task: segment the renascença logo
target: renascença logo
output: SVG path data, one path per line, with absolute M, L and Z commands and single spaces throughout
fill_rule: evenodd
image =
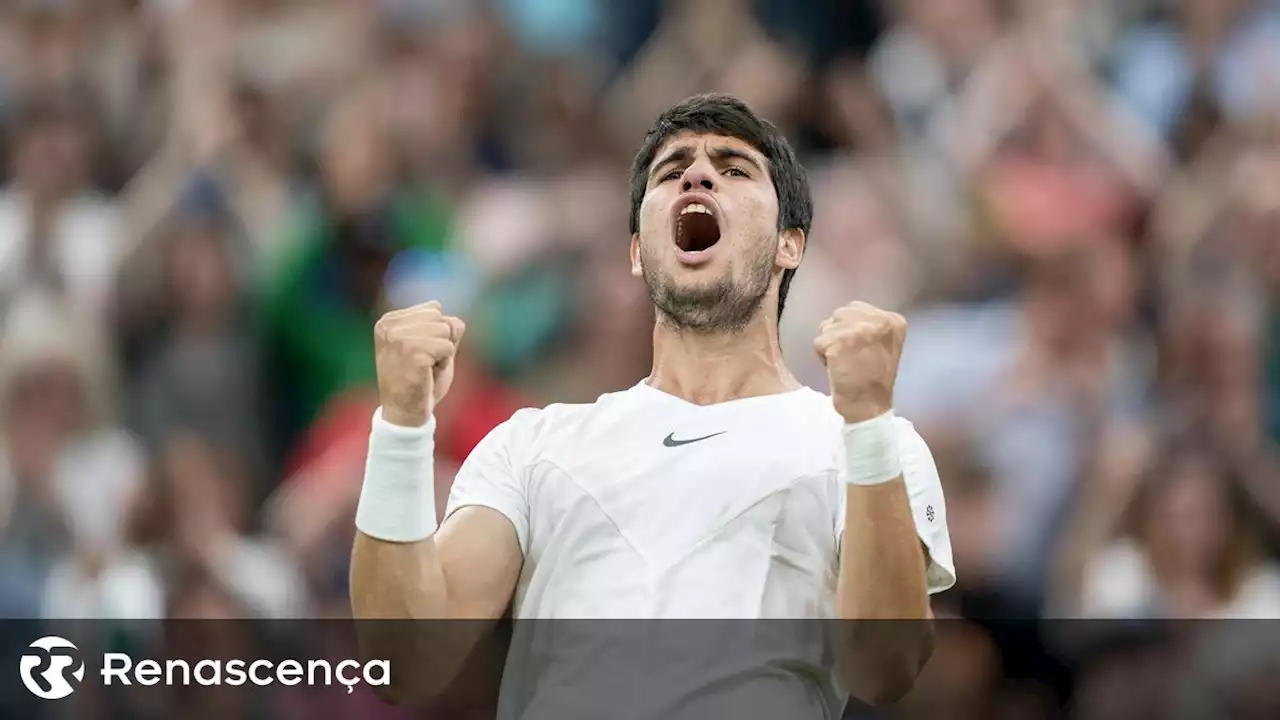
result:
M 29 647 L 39 652 L 23 654 L 20 661 L 20 674 L 25 687 L 36 696 L 46 700 L 54 700 L 67 697 L 75 690 L 75 686 L 67 679 L 68 669 L 77 684 L 83 680 L 85 669 L 84 663 L 77 657 L 78 647 L 62 637 L 52 635 L 43 637 L 31 643 Z
M 361 682 L 371 685 L 389 685 L 391 672 L 388 660 L 374 659 L 362 664 L 354 660 L 344 660 L 335 664 L 325 660 L 300 661 L 288 658 L 278 663 L 263 659 L 248 662 L 238 659 L 225 661 L 205 659 L 193 663 L 182 659 L 172 659 L 162 662 L 152 659 L 137 661 L 124 653 L 104 653 L 99 671 L 104 686 L 139 684 L 143 686 L 166 685 L 241 686 L 247 684 L 267 686 L 277 683 L 284 685 L 328 686 L 336 683 L 346 686 L 348 694 Z M 85 664 L 78 656 L 78 647 L 61 636 L 45 636 L 28 646 L 38 652 L 23 654 L 20 663 L 21 678 L 28 690 L 41 699 L 56 700 L 69 696 L 77 687 L 67 679 L 68 669 L 78 685 L 85 676 Z

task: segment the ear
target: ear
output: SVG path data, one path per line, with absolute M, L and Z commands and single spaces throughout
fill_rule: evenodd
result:
M 786 269 L 794 269 L 798 267 L 803 256 L 806 240 L 804 231 L 798 228 L 792 228 L 782 231 L 779 235 L 775 262 L 777 266 Z
M 631 238 L 630 248 L 631 264 L 631 274 L 635 277 L 641 277 L 643 273 L 641 261 L 639 239 L 638 234 L 633 234 Z

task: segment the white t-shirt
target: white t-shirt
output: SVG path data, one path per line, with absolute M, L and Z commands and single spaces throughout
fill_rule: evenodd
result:
M 560 623 L 518 623 L 503 682 L 500 717 L 672 717 L 675 707 L 694 716 L 724 716 L 725 702 L 748 712 L 738 717 L 839 717 L 845 696 L 835 689 L 830 644 L 810 636 L 819 619 L 833 619 L 845 504 L 843 422 L 828 397 L 808 388 L 701 407 L 641 383 L 625 391 L 603 395 L 594 403 L 521 410 L 487 436 L 470 454 L 454 481 L 446 515 L 471 504 L 494 508 L 512 521 L 525 558 L 512 606 L 515 619 L 574 620 Z M 930 593 L 949 588 L 955 580 L 944 502 L 937 470 L 926 445 L 909 421 L 898 419 L 902 464 L 918 533 L 929 554 L 927 580 Z M 661 666 L 632 667 L 638 645 L 648 645 L 650 659 L 662 656 Z M 618 679 L 644 677 L 644 691 L 615 687 Z M 672 641 L 681 647 L 671 652 L 656 652 L 653 643 Z

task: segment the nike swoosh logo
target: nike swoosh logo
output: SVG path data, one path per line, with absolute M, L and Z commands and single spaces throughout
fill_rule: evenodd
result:
M 701 441 L 723 434 L 728 431 L 723 431 L 713 434 L 701 437 L 684 440 L 678 440 L 674 439 L 674 433 L 669 434 L 663 441 L 664 446 L 669 447 L 677 447 Z

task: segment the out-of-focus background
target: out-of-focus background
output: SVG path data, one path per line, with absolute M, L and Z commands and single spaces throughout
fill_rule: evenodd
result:
M 939 611 L 971 619 L 956 677 L 988 671 L 1045 633 L 1000 619 L 1092 617 L 1280 617 L 1280 476 L 1274 456 L 1280 433 L 1280 1 L 1227 0 L 5 0 L 0 28 L 0 617 L 321 617 L 347 614 L 346 569 L 374 391 L 371 325 L 384 309 L 437 298 L 471 325 L 453 391 L 439 411 L 439 496 L 475 442 L 519 406 L 581 401 L 634 384 L 648 372 L 652 315 L 642 283 L 627 274 L 627 164 L 653 117 L 670 103 L 710 89 L 737 94 L 787 132 L 810 170 L 818 213 L 782 326 L 784 353 L 801 380 L 825 390 L 825 376 L 809 347 L 820 319 L 855 298 L 907 313 L 912 323 L 897 401 L 932 445 L 945 486 L 960 586 L 938 599 Z

